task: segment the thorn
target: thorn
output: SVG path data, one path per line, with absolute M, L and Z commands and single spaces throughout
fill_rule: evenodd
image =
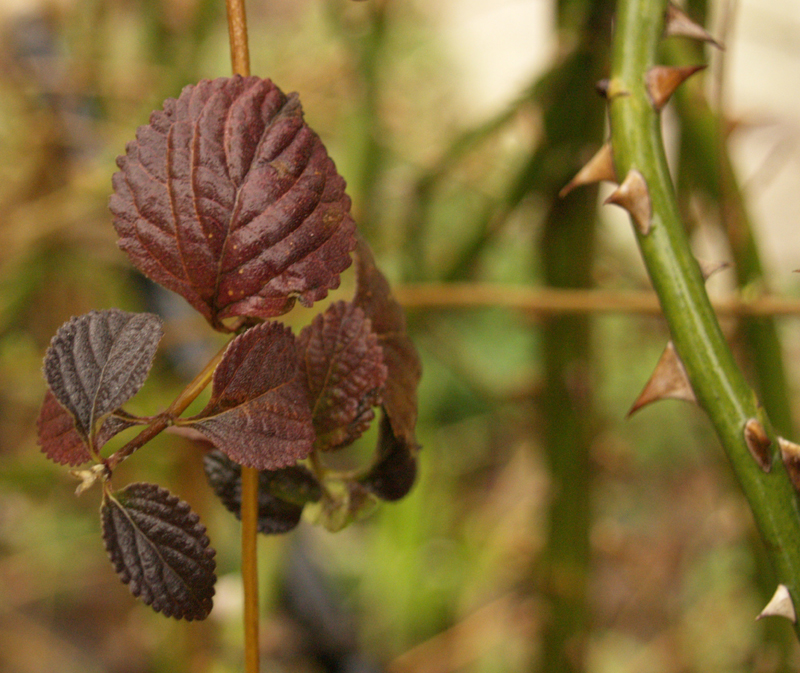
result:
M 665 37 L 678 36 L 707 42 L 721 50 L 724 50 L 724 46 L 718 42 L 701 26 L 693 21 L 682 9 L 670 2 L 667 7 L 665 26 Z
M 751 454 L 765 474 L 771 470 L 772 462 L 772 453 L 770 449 L 772 443 L 763 426 L 756 418 L 750 418 L 746 423 L 744 427 L 744 436 L 746 444 Z
M 800 445 L 794 443 L 779 436 L 778 441 L 781 453 L 782 460 L 794 487 L 796 491 L 800 492 Z
M 708 280 L 712 276 L 718 272 L 730 267 L 730 263 L 725 261 L 721 262 L 713 262 L 705 260 L 698 260 L 702 276 L 704 280 Z
M 643 235 L 647 235 L 651 227 L 651 206 L 649 192 L 643 175 L 637 169 L 630 169 L 624 180 L 612 194 L 605 200 L 605 204 L 611 203 L 622 207 L 628 211 L 631 216 L 638 231 Z
M 677 67 L 671 66 L 654 66 L 648 72 L 646 78 L 647 89 L 655 111 L 661 111 L 680 84 L 693 74 L 707 67 L 703 65 L 694 65 Z
M 789 619 L 792 623 L 796 623 L 796 614 L 792 599 L 788 589 L 784 584 L 779 584 L 773 596 L 767 605 L 756 618 L 758 620 L 765 617 L 772 616 L 777 616 Z
M 605 143 L 572 179 L 568 184 L 563 187 L 559 193 L 559 197 L 563 198 L 576 187 L 602 181 L 608 181 L 617 182 L 616 174 L 614 169 L 612 148 L 610 143 Z
M 696 398 L 683 365 L 671 341 L 669 341 L 657 364 L 653 373 L 628 413 L 629 417 L 641 408 L 650 403 L 664 399 L 676 399 L 696 403 Z

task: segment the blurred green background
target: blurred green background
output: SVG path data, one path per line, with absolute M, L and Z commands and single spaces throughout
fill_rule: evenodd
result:
M 754 620 L 774 586 L 747 508 L 709 425 L 696 407 L 668 400 L 624 419 L 669 338 L 661 318 L 630 311 L 547 315 L 506 305 L 504 288 L 600 288 L 613 292 L 649 288 L 624 217 L 598 209 L 597 189 L 584 188 L 559 201 L 557 192 L 604 139 L 604 107 L 593 86 L 606 74 L 613 2 L 572 0 L 490 3 L 387 0 L 265 0 L 248 5 L 252 72 L 300 94 L 305 113 L 348 182 L 357 221 L 408 309 L 409 327 L 425 364 L 420 394 L 420 477 L 409 497 L 334 535 L 305 523 L 289 536 L 260 540 L 263 671 L 378 671 L 401 673 L 588 671 L 593 673 L 797 671 L 800 654 L 789 625 Z M 115 159 L 155 108 L 190 82 L 230 74 L 224 4 L 219 0 L 63 0 L 30 4 L 0 3 L 0 672 L 227 673 L 243 669 L 238 524 L 216 501 L 204 481 L 201 452 L 180 438 L 161 437 L 120 468 L 114 481 L 154 480 L 189 502 L 207 524 L 218 562 L 219 581 L 213 614 L 200 625 L 170 621 L 137 603 L 112 572 L 99 532 L 97 491 L 74 498 L 75 481 L 38 451 L 35 421 L 44 390 L 40 361 L 52 335 L 70 316 L 101 308 L 156 311 L 166 318 L 166 337 L 151 378 L 131 409 L 150 414 L 164 407 L 219 346 L 219 338 L 180 301 L 144 283 L 117 249 L 107 205 Z M 773 90 L 795 89 L 797 73 L 778 52 L 799 60 L 800 4 L 789 2 L 767 8 L 741 29 L 749 4 L 741 2 L 724 61 L 695 43 L 668 40 L 665 60 L 715 63 L 667 113 L 679 196 L 698 252 L 736 264 L 711 282 L 713 293 L 756 296 L 768 286 L 793 295 L 800 250 L 794 231 L 800 119 L 785 96 L 770 106 L 737 109 L 738 128 L 730 139 L 736 173 L 726 172 L 727 151 L 716 143 L 729 128 L 706 104 L 743 100 L 738 71 L 751 74 L 755 57 L 773 74 Z M 796 319 L 750 321 L 729 319 L 723 325 L 781 432 L 791 436 L 798 380 Z M 464 307 L 447 293 L 464 283 L 489 284 L 497 302 Z M 734 5 L 694 1 L 688 10 L 724 28 Z M 437 305 L 421 306 L 437 285 Z

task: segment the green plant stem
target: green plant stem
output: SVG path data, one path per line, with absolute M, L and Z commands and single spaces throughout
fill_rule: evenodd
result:
M 241 472 L 242 490 L 241 494 L 242 552 L 242 571 L 244 604 L 245 673 L 258 673 L 260 667 L 258 635 L 259 631 L 257 542 L 258 506 L 258 470 L 242 465 Z M 232 69 L 234 75 L 250 76 L 250 68 L 246 13 L 244 0 L 226 0 Z
M 550 315 L 542 321 L 541 338 L 543 378 L 539 409 L 542 427 L 542 443 L 547 459 L 552 487 L 549 503 L 547 542 L 542 554 L 540 573 L 549 616 L 543 628 L 541 672 L 566 673 L 584 671 L 590 620 L 588 591 L 591 562 L 590 528 L 593 484 L 590 451 L 597 426 L 592 379 L 592 321 L 588 315 Z M 539 250 L 544 282 L 551 288 L 585 289 L 591 286 L 595 243 L 597 189 L 586 189 L 569 199 L 559 198 L 559 191 L 603 129 L 604 116 L 592 88 L 585 81 L 600 78 L 609 48 L 599 40 L 610 28 L 613 3 L 608 0 L 597 0 L 584 12 L 573 15 L 564 1 L 558 4 L 559 25 L 578 37 L 574 50 L 549 76 L 549 99 L 544 110 L 544 136 L 549 140 L 533 154 L 534 174 L 541 176 L 530 186 L 544 196 L 546 207 Z
M 673 341 L 698 399 L 714 426 L 753 512 L 757 526 L 768 550 L 779 581 L 786 585 L 793 597 L 800 596 L 800 512 L 797 497 L 782 463 L 772 428 L 737 366 L 726 343 L 706 293 L 700 269 L 691 252 L 681 220 L 669 175 L 661 133 L 659 113 L 652 106 L 645 85 L 647 71 L 654 65 L 658 43 L 663 31 L 665 2 L 661 0 L 620 0 L 617 9 L 610 86 L 610 117 L 615 166 L 621 180 L 632 169 L 639 170 L 647 184 L 652 212 L 652 228 L 647 234 L 636 229 L 637 240 L 672 334 Z M 752 457 L 744 440 L 744 425 L 750 417 L 760 419 L 772 440 L 772 470 L 766 474 Z

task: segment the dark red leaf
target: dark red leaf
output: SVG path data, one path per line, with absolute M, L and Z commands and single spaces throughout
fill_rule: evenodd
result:
M 91 461 L 92 455 L 86 441 L 76 430 L 73 416 L 61 406 L 52 391 L 48 388 L 37 420 L 38 440 L 43 452 L 53 461 L 63 465 L 75 466 Z
M 368 474 L 360 480 L 364 487 L 381 499 L 389 501 L 394 501 L 402 498 L 409 492 L 415 481 L 417 470 L 416 447 L 395 436 L 388 416 L 384 413 L 381 418 L 380 429 L 376 459 Z
M 280 470 L 259 472 L 258 506 L 258 531 L 263 534 L 276 534 L 288 532 L 297 526 L 300 520 L 304 506 L 308 502 L 320 500 L 322 493 L 320 485 L 309 470 L 299 465 L 294 465 Z M 213 450 L 205 455 L 204 464 L 206 475 L 214 491 L 226 508 L 234 514 L 237 518 L 241 518 L 241 467 L 232 461 L 220 451 Z
M 372 329 L 378 336 L 378 341 L 383 351 L 383 359 L 388 371 L 388 375 L 382 397 L 384 410 L 389 419 L 394 436 L 405 443 L 413 452 L 418 449 L 415 434 L 417 415 L 417 389 L 421 376 L 421 362 L 414 346 L 407 334 L 405 316 L 402 308 L 392 295 L 388 282 L 376 266 L 372 252 L 367 243 L 359 236 L 356 251 L 356 291 L 353 303 L 362 309 L 372 324 Z
M 314 423 L 317 436 L 315 447 L 321 450 L 330 450 L 351 444 L 367 429 L 374 416 L 373 407 L 378 404 L 387 373 L 377 336 L 372 332 L 370 320 L 366 319 L 362 310 L 351 303 L 341 301 L 333 304 L 322 314 L 316 316 L 310 325 L 303 330 L 298 339 L 301 367 L 307 380 Z
M 73 417 L 75 430 L 90 446 L 98 446 L 96 435 L 104 419 L 132 397 L 142 386 L 150 370 L 157 347 L 163 333 L 160 318 L 152 314 L 127 312 L 112 309 L 103 311 L 94 311 L 71 319 L 61 327 L 53 338 L 44 359 L 44 373 L 50 389 L 57 400 Z M 65 428 L 58 427 L 58 432 L 66 432 Z
M 296 341 L 290 330 L 279 323 L 269 322 L 255 326 L 234 339 L 226 351 L 214 374 L 211 397 L 205 409 L 194 418 L 179 420 L 177 424 L 191 427 L 205 435 L 213 444 L 236 463 L 261 470 L 274 470 L 297 462 L 310 454 L 315 436 L 306 388 L 299 369 L 296 353 Z
M 215 571 L 214 550 L 210 548 L 206 530 L 188 504 L 154 484 L 134 483 L 118 493 L 104 497 L 101 513 L 105 546 L 117 573 L 135 596 L 165 616 L 195 620 L 204 619 L 211 610 L 216 578 Z
M 76 430 L 74 417 L 59 403 L 50 389 L 48 388 L 37 420 L 38 440 L 43 452 L 53 461 L 63 465 L 76 466 L 92 460 L 92 454 L 87 442 Z M 95 450 L 98 451 L 112 437 L 127 428 L 145 421 L 129 417 L 124 418 L 113 415 L 106 418 L 95 440 Z
M 268 79 L 234 77 L 203 81 L 184 88 L 178 99 L 167 99 L 162 110 L 152 113 L 149 126 L 139 127 L 136 140 L 128 144 L 113 180 L 114 193 L 110 202 L 120 246 L 144 274 L 183 296 L 218 329 L 225 329 L 220 321 L 228 317 L 270 318 L 290 310 L 296 296 L 308 306 L 339 285 L 339 274 L 349 266 L 355 231 L 344 183 L 317 135 L 305 124 L 297 94 L 285 95 Z

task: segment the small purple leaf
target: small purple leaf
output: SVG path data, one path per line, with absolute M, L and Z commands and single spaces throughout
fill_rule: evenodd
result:
M 344 183 L 318 136 L 306 125 L 297 94 L 284 95 L 269 79 L 235 77 L 207 80 L 185 87 L 178 99 L 167 99 L 162 110 L 152 113 L 149 125 L 141 127 L 118 162 L 121 171 L 114 175 L 111 206 L 120 246 L 146 276 L 185 297 L 216 329 L 225 330 L 222 319 L 239 316 L 266 320 L 290 310 L 296 297 L 309 306 L 339 285 L 339 274 L 349 266 L 355 231 Z
M 202 433 L 219 449 L 236 463 L 261 470 L 273 470 L 293 464 L 310 455 L 315 437 L 307 391 L 297 363 L 295 337 L 288 328 L 275 321 L 255 326 L 235 338 L 226 351 L 214 374 L 210 401 L 202 412 L 191 419 L 178 419 L 177 425 L 190 427 Z
M 373 407 L 378 404 L 387 373 L 378 339 L 361 309 L 348 302 L 341 301 L 333 304 L 323 314 L 317 315 L 309 326 L 303 329 L 298 339 L 298 348 L 309 391 L 315 430 L 317 435 L 315 447 L 321 450 L 331 450 L 352 444 L 367 428 L 374 417 Z
M 96 435 L 103 420 L 127 401 L 141 388 L 150 370 L 157 347 L 163 333 L 160 318 L 152 314 L 127 312 L 112 309 L 103 311 L 94 311 L 71 319 L 61 327 L 53 338 L 44 359 L 44 373 L 50 389 L 57 400 L 74 417 L 75 431 L 92 447 L 97 445 Z
M 115 494 L 107 494 L 103 502 L 101 513 L 105 545 L 110 559 L 123 583 L 128 584 L 132 594 L 165 616 L 193 620 L 203 620 L 212 609 L 215 580 L 215 551 L 210 548 L 206 530 L 188 504 L 154 484 L 134 483 Z

